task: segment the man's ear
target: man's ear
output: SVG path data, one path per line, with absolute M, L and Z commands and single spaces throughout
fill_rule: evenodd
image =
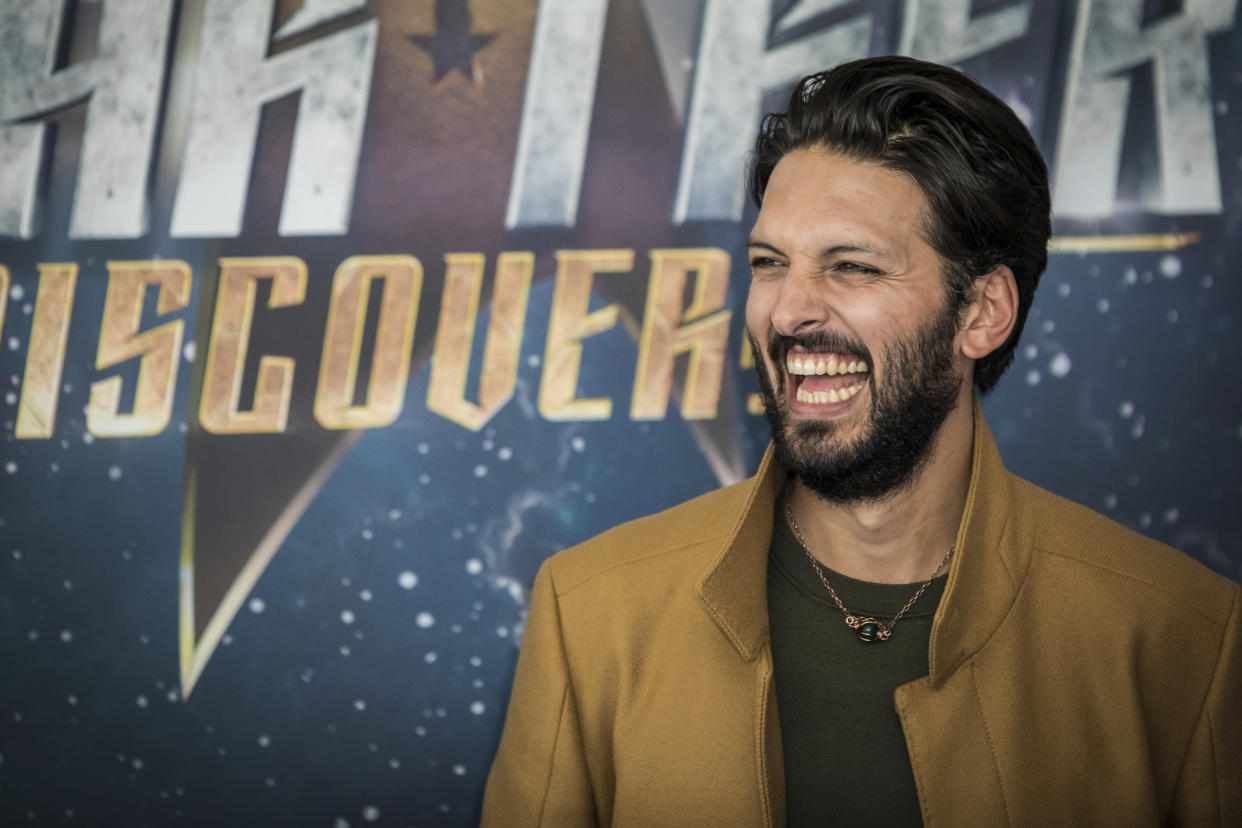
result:
M 984 358 L 1002 345 L 1008 338 L 1016 323 L 1018 311 L 1018 293 L 1014 275 L 1008 266 L 1000 265 L 977 279 L 974 286 L 974 298 L 966 310 L 959 336 L 963 355 L 976 360 Z

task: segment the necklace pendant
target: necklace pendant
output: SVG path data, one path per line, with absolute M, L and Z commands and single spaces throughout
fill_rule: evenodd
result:
M 783 494 L 785 498 L 784 509 L 787 523 L 795 538 L 806 553 L 810 563 L 821 582 L 842 614 L 848 627 L 855 630 L 861 640 L 868 643 L 876 640 L 887 641 L 891 636 L 891 629 L 923 594 L 935 576 L 925 581 L 890 622 L 885 624 L 871 617 L 862 617 L 851 613 L 843 603 L 825 576 L 820 566 L 803 537 L 793 514 L 790 500 Z M 949 563 L 955 550 L 955 546 L 951 546 L 936 571 Z
M 858 619 L 858 624 L 855 628 L 860 639 L 865 642 L 870 642 L 879 638 L 882 640 L 887 638 L 886 631 L 875 619 L 869 618 Z

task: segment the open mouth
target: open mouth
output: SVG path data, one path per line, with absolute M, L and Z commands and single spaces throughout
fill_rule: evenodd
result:
M 860 392 L 866 384 L 869 374 L 869 367 L 866 362 L 853 356 L 833 353 L 820 354 L 800 352 L 786 355 L 786 367 L 792 386 L 791 399 L 809 406 L 816 406 L 847 402 Z

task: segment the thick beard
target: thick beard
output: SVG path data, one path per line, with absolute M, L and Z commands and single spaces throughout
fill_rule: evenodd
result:
M 829 444 L 839 429 L 834 421 L 791 423 L 783 383 L 778 395 L 759 354 L 757 343 L 751 338 L 765 413 L 771 427 L 776 457 L 784 467 L 823 500 L 842 505 L 886 499 L 909 485 L 929 457 L 934 437 L 955 406 L 962 379 L 954 367 L 953 341 L 957 330 L 957 313 L 947 301 L 942 313 L 908 337 L 900 338 L 885 350 L 884 384 L 875 383 L 875 362 L 868 380 L 871 389 L 870 422 L 864 435 L 844 445 Z M 775 365 L 784 365 L 784 356 L 793 344 L 808 345 L 798 338 L 775 335 L 768 348 Z

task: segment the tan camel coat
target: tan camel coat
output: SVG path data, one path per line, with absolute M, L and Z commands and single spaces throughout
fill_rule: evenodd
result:
M 948 581 L 931 633 L 928 676 L 899 687 L 895 694 L 926 826 L 1066 825 L 1131 826 L 1161 824 L 1242 826 L 1242 589 L 1189 558 L 1007 473 L 976 405 L 972 479 Z M 484 826 L 772 826 L 784 823 L 784 782 L 764 583 L 774 506 L 785 475 L 768 453 L 756 477 L 615 529 L 547 561 L 537 577 L 506 724 L 485 794 Z

